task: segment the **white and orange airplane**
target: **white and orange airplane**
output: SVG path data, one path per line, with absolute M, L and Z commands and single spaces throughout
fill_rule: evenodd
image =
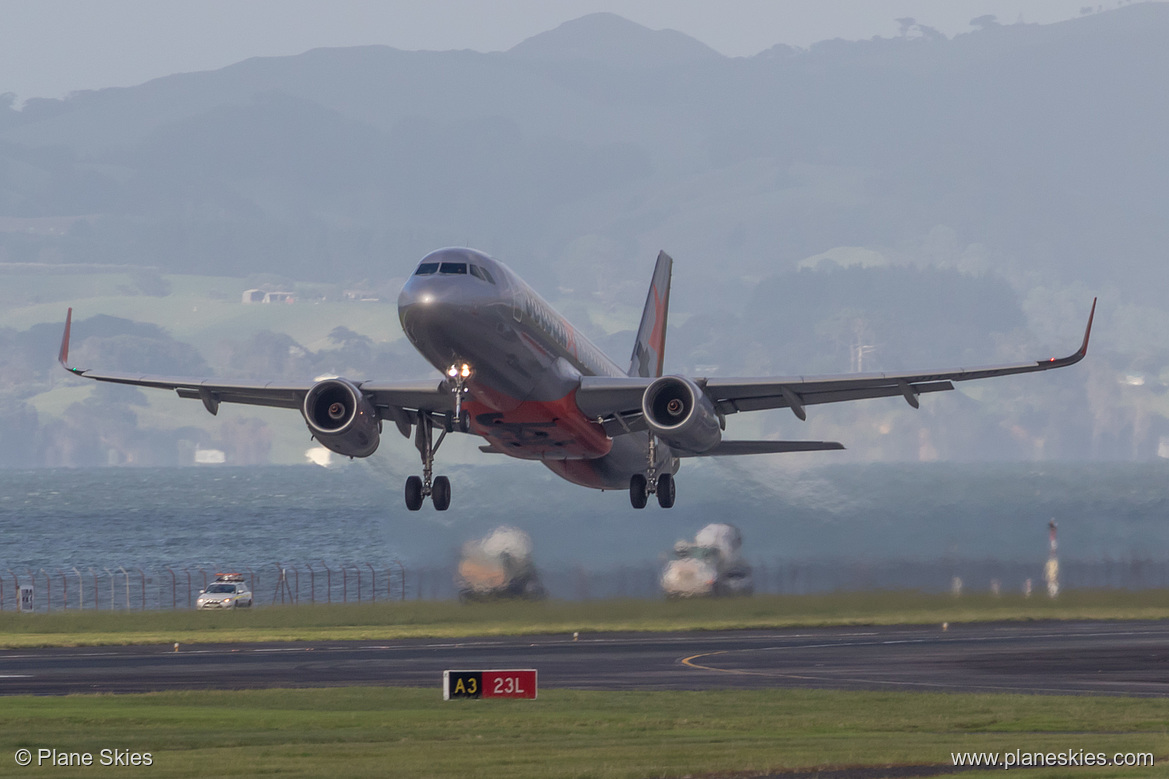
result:
M 171 378 L 80 369 L 67 365 L 72 309 L 68 313 L 59 356 L 60 363 L 74 375 L 107 382 L 174 390 L 182 398 L 198 399 L 214 415 L 222 402 L 300 409 L 314 439 L 335 453 L 351 457 L 369 457 L 378 448 L 383 421 L 391 421 L 405 438 L 413 437 L 422 461 L 422 476 L 410 476 L 405 483 L 405 502 L 410 511 L 418 510 L 428 496 L 440 512 L 450 507 L 450 479 L 433 475 L 434 456 L 448 432 L 471 433 L 486 439 L 482 451 L 539 461 L 569 482 L 603 490 L 628 490 L 633 507 L 641 509 L 652 494 L 664 509 L 675 504 L 675 478 L 681 458 L 843 449 L 840 443 L 815 441 L 729 441 L 722 438 L 727 414 L 787 407 L 804 421 L 807 405 L 900 396 L 917 409 L 920 394 L 954 389 L 953 382 L 1041 371 L 1073 365 L 1086 355 L 1096 301 L 1079 350 L 1065 358 L 971 369 L 780 378 L 702 378 L 662 374 L 672 263 L 663 251 L 658 257 L 629 366 L 616 365 L 505 265 L 476 250 L 446 247 L 424 257 L 399 294 L 398 313 L 405 335 L 422 355 L 444 375 L 440 382 L 408 383 L 325 378 L 296 384 L 227 382 L 204 378 Z

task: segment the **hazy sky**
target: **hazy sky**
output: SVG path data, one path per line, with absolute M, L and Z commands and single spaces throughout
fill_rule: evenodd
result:
M 403 49 L 502 51 L 531 36 L 588 13 L 608 10 L 653 29 L 670 28 L 685 32 L 729 56 L 752 55 L 777 43 L 801 46 L 836 37 L 855 39 L 898 34 L 897 17 L 911 17 L 950 36 L 970 30 L 970 18 L 994 13 L 1002 23 L 1025 22 L 1049 23 L 1078 16 L 1086 7 L 1112 9 L 1125 0 L 1120 0 L 981 0 L 721 0 L 413 0 L 100 0 L 0 0 L 0 93 L 13 92 L 21 98 L 63 96 L 70 91 L 132 85 L 172 73 L 216 69 L 253 56 L 292 55 L 317 47 L 384 44 Z

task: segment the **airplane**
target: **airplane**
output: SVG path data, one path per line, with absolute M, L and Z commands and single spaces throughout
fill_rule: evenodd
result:
M 484 253 L 469 248 L 443 248 L 423 257 L 401 290 L 397 305 L 400 323 L 409 342 L 444 376 L 440 381 L 412 382 L 356 381 L 336 376 L 300 383 L 250 383 L 105 372 L 70 367 L 68 361 L 72 308 L 68 310 L 58 362 L 74 375 L 105 382 L 173 390 L 182 398 L 198 399 L 213 416 L 223 402 L 299 409 L 314 440 L 339 455 L 366 458 L 378 449 L 383 422 L 392 422 L 404 437 L 413 439 L 422 462 L 422 476 L 410 475 L 403 490 L 407 509 L 417 512 L 428 497 L 439 512 L 451 505 L 450 478 L 433 474 L 435 455 L 448 434 L 458 432 L 482 437 L 481 451 L 540 462 L 571 483 L 602 490 L 628 490 L 631 506 L 642 510 L 652 494 L 663 509 L 673 507 L 681 458 L 844 449 L 841 443 L 824 441 L 723 440 L 726 415 L 787 407 L 802 421 L 809 405 L 899 396 L 916 409 L 922 394 L 955 389 L 953 382 L 1049 370 L 1074 365 L 1086 356 L 1096 303 L 1094 299 L 1080 350 L 1064 358 L 972 369 L 781 378 L 733 378 L 662 375 L 673 260 L 663 251 L 658 255 L 628 369 L 614 363 L 508 267 Z

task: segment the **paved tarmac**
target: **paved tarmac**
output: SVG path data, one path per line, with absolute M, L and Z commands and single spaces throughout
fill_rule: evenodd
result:
M 756 688 L 810 688 L 1169 696 L 1169 622 L 1038 622 L 930 626 L 861 627 L 678 633 L 584 634 L 576 641 L 565 635 L 467 639 L 209 645 L 120 647 L 1 650 L 0 655 L 0 694 L 128 693 L 161 690 L 363 685 L 440 687 L 443 669 L 537 668 L 540 687 L 606 690 Z

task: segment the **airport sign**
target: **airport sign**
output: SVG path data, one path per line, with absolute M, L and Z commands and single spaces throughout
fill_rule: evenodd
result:
M 510 698 L 533 699 L 537 698 L 537 671 L 533 669 L 516 669 L 500 670 L 446 670 L 443 675 L 443 700 L 471 698 Z

